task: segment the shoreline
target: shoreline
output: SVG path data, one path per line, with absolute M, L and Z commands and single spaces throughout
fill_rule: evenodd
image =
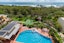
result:
M 23 6 L 34 7 L 51 7 L 60 8 L 64 6 L 63 4 L 63 6 L 51 5 L 18 5 L 14 4 L 16 5 L 10 4 L 0 4 L 0 6 Z

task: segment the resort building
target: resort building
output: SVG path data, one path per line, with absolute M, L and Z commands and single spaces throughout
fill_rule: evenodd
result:
M 64 43 L 64 33 L 63 35 L 64 31 L 64 17 L 60 17 L 58 20 L 58 21 L 62 27 L 61 32 L 58 34 L 62 37 L 63 43 Z
M 8 15 L 1 14 L 0 15 L 0 20 L 5 20 L 6 22 L 7 16 Z
M 0 14 L 0 24 L 5 23 L 11 20 L 9 19 L 11 18 L 6 17 L 8 16 L 4 14 Z
M 60 17 L 58 20 L 59 23 L 62 27 L 61 32 L 64 33 L 64 17 Z
M 11 22 L 6 26 L 0 30 L 0 40 L 10 39 L 12 36 L 13 35 L 15 35 L 18 31 L 20 27 L 20 25 L 17 21 L 13 21 Z

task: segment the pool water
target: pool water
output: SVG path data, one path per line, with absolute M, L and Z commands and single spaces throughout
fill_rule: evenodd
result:
M 21 32 L 17 38 L 16 40 L 17 42 L 30 43 L 52 43 L 52 40 L 49 38 L 42 35 L 37 32 L 33 32 L 32 30 L 27 30 L 22 32 Z

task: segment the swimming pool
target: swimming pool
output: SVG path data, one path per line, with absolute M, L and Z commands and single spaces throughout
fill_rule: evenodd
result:
M 37 32 L 33 32 L 32 30 L 27 30 L 22 32 L 18 35 L 18 36 L 16 40 L 17 42 L 30 43 L 52 43 L 52 40 L 49 38 L 42 35 Z

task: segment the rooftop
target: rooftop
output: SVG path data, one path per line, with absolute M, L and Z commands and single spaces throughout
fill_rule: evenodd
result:
M 12 35 L 16 34 L 16 33 L 19 29 L 20 28 L 20 24 L 18 22 L 14 21 L 11 22 L 6 26 L 0 30 L 0 38 L 6 39 L 10 39 Z

